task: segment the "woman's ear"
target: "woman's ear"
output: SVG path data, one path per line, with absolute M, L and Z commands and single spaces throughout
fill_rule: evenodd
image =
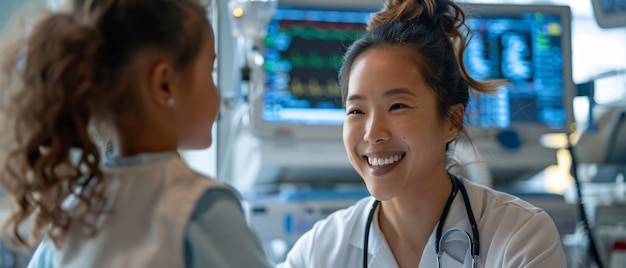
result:
M 160 107 L 168 107 L 172 106 L 173 102 L 173 94 L 174 72 L 172 67 L 170 64 L 161 61 L 154 64 L 150 70 L 148 84 L 148 92 L 153 101 Z
M 463 120 L 465 108 L 464 108 L 463 104 L 457 104 L 452 106 L 451 106 L 449 111 L 448 118 L 447 123 L 448 121 L 447 129 L 446 142 L 450 142 L 450 141 L 454 140 L 461 130 L 463 126 Z

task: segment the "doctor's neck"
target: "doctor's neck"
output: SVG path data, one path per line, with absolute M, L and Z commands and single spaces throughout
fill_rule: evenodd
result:
M 447 201 L 452 191 L 452 184 L 446 172 L 445 177 L 437 176 L 435 178 L 423 180 L 417 179 L 414 182 L 413 187 L 408 187 L 391 199 L 387 200 L 381 202 L 378 218 L 379 226 L 393 253 L 402 268 L 402 256 L 408 256 L 414 259 L 416 255 L 421 257 L 422 252 L 438 222 L 442 214 Z M 417 258 L 418 263 L 411 267 L 416 267 L 420 264 Z
M 422 228 L 430 217 L 435 224 L 438 221 L 452 190 L 452 184 L 446 172 L 444 177 L 437 176 L 437 178 L 427 179 L 416 178 L 412 184 L 390 199 L 382 201 L 379 214 L 379 220 L 385 218 L 384 221 L 392 222 L 394 226 L 399 227 L 394 229 L 406 230 L 409 234 L 416 229 L 416 222 Z M 433 230 L 428 230 L 429 234 Z

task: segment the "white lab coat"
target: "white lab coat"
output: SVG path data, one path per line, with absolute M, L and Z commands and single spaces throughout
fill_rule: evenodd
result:
M 464 180 L 479 230 L 480 242 L 480 255 L 478 259 L 478 267 L 542 267 L 555 268 L 566 267 L 566 260 L 557 229 L 547 213 L 518 198 Z M 282 268 L 299 267 L 362 267 L 363 243 L 366 220 L 373 201 L 373 197 L 367 197 L 348 208 L 335 212 L 325 219 L 315 224 L 313 228 L 299 239 L 289 253 L 285 262 L 277 266 Z M 376 214 L 370 232 L 368 253 L 369 267 L 399 267 L 380 229 Z M 444 233 L 451 228 L 460 228 L 471 234 L 471 230 L 461 193 L 454 200 L 443 230 Z M 423 252 L 419 268 L 437 267 L 435 248 L 435 228 Z M 444 267 L 471 267 L 467 260 L 464 265 L 445 253 Z M 451 253 L 460 257 L 469 256 L 468 252 Z M 446 241 L 452 248 L 455 244 L 453 238 Z M 461 246 L 462 250 L 465 251 L 467 247 Z

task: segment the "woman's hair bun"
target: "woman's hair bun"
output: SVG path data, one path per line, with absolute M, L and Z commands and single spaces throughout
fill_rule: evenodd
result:
M 368 31 L 382 24 L 397 21 L 405 21 L 414 20 L 418 23 L 431 23 L 438 26 L 438 28 L 447 33 L 452 32 L 459 26 L 457 22 L 465 19 L 458 16 L 462 14 L 451 0 L 387 0 L 382 10 L 376 13 L 372 14 L 370 22 L 368 24 Z

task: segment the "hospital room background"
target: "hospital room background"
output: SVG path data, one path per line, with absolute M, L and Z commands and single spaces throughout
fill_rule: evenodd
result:
M 469 42 L 465 60 L 471 75 L 478 79 L 505 78 L 512 82 L 494 95 L 473 95 L 467 109 L 465 134 L 458 140 L 454 156 L 457 163 L 452 172 L 526 200 L 545 210 L 557 225 L 568 260 L 568 267 L 596 267 L 589 245 L 594 244 L 601 260 L 606 264 L 626 253 L 626 102 L 626 0 L 458 0 L 465 8 L 474 38 Z M 197 171 L 232 185 L 241 193 L 246 216 L 251 227 L 259 237 L 272 261 L 280 262 L 296 240 L 316 222 L 337 210 L 349 206 L 368 194 L 362 181 L 349 163 L 342 142 L 341 127 L 345 114 L 340 103 L 336 76 L 342 54 L 351 42 L 363 33 L 370 13 L 382 8 L 382 0 L 214 0 L 208 14 L 216 30 L 217 61 L 214 75 L 222 98 L 219 118 L 214 129 L 215 144 L 207 150 L 181 151 L 182 158 Z M 62 0 L 1 0 L 0 5 L 0 28 L 4 28 L 13 14 L 29 2 L 60 9 Z M 30 253 L 17 253 L 2 245 L 0 249 L 0 267 L 25 267 Z M 0 215 L 7 215 L 5 200 Z

